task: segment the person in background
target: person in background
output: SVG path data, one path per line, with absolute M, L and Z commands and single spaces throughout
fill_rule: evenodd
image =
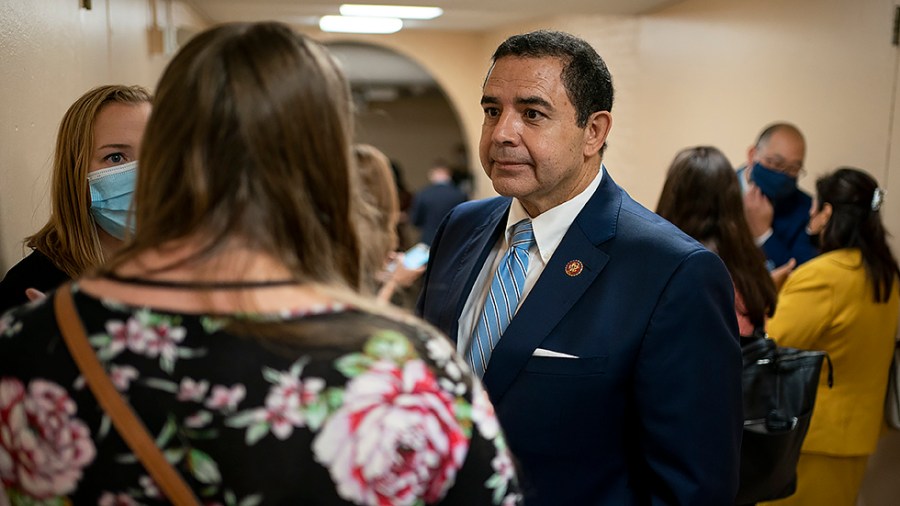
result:
M 455 206 L 467 200 L 467 196 L 454 183 L 452 179 L 452 170 L 443 163 L 438 163 L 429 170 L 429 185 L 417 192 L 413 198 L 409 213 L 410 222 L 420 230 L 420 243 L 430 246 L 438 227 L 446 214 Z
M 408 189 L 405 179 L 404 170 L 397 160 L 389 159 L 391 169 L 394 176 L 399 203 L 400 215 L 399 221 L 397 227 L 397 233 L 400 249 L 405 249 L 411 247 L 415 242 L 417 233 L 409 222 L 409 210 L 413 199 L 413 195 Z
M 511 505 L 519 502 L 515 471 L 489 401 L 445 338 L 425 323 L 359 295 L 363 242 L 358 233 L 358 182 L 352 154 L 352 100 L 347 80 L 326 48 L 278 22 L 221 24 L 193 37 L 172 59 L 160 79 L 144 141 L 135 194 L 135 232 L 110 261 L 41 302 L 16 308 L 0 319 L 0 500 L 18 504 L 113 504 L 162 503 L 164 496 L 79 379 L 80 373 L 60 335 L 52 306 L 70 296 L 99 362 L 188 487 L 203 504 L 402 504 Z
M 397 227 L 400 217 L 400 208 L 395 179 L 389 160 L 379 149 L 367 144 L 355 144 L 353 150 L 357 167 L 360 176 L 362 201 L 367 208 L 367 218 L 361 222 L 362 228 L 361 233 L 368 246 L 363 254 L 364 262 L 368 273 L 367 280 L 381 302 L 390 302 L 398 289 L 408 288 L 424 273 L 425 267 L 407 268 L 403 261 L 403 254 L 397 252 L 398 240 Z
M 449 213 L 435 237 L 417 309 L 426 319 L 448 334 L 484 383 L 519 462 L 528 506 L 658 504 L 727 505 L 735 499 L 742 425 L 741 358 L 731 282 L 723 261 L 677 228 L 635 202 L 613 180 L 602 159 L 612 120 L 612 79 L 603 60 L 586 41 L 563 32 L 539 31 L 510 37 L 494 53 L 481 98 L 484 115 L 480 148 L 481 162 L 499 197 L 460 204 Z
M 870 454 L 874 452 L 883 422 L 883 409 L 900 308 L 900 268 L 888 245 L 880 211 L 884 196 L 875 179 L 859 169 L 841 168 L 816 180 L 816 199 L 809 212 L 809 229 L 819 242 L 821 255 L 800 266 L 790 275 L 780 293 L 778 307 L 768 326 L 769 332 L 779 345 L 828 352 L 833 366 L 834 386 L 826 388 L 824 374 L 817 392 L 815 407 L 797 468 L 798 478 L 796 493 L 786 499 L 765 504 L 780 505 L 817 505 L 854 506 Z
M 806 173 L 803 167 L 806 147 L 804 137 L 797 127 L 788 123 L 775 123 L 766 127 L 760 134 L 755 144 L 749 148 L 747 165 L 737 171 L 744 193 L 744 208 L 751 231 L 757 244 L 761 246 L 766 256 L 770 271 L 782 266 L 788 271 L 818 254 L 806 230 L 811 197 L 797 187 L 797 180 Z
M 717 254 L 725 263 L 734 284 L 736 313 L 741 338 L 750 338 L 756 330 L 764 332 L 766 321 L 775 311 L 777 296 L 775 284 L 765 266 L 765 258 L 761 250 L 755 246 L 743 209 L 740 184 L 728 159 L 716 147 L 698 146 L 680 151 L 670 165 L 656 211 L 661 216 Z
M 150 113 L 151 94 L 140 86 L 107 85 L 93 88 L 75 101 L 63 116 L 57 136 L 51 179 L 51 214 L 46 224 L 36 233 L 25 240 L 32 252 L 9 270 L 0 283 L 0 313 L 29 300 L 25 290 L 50 291 L 69 279 L 78 277 L 111 256 L 121 244 L 127 232 L 128 217 L 143 132 Z

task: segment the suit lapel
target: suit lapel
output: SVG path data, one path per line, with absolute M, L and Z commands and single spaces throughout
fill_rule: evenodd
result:
M 458 337 L 460 316 L 476 279 L 500 233 L 504 228 L 511 199 L 497 199 L 498 205 L 489 211 L 482 224 L 472 231 L 463 247 L 459 260 L 459 267 L 453 275 L 450 286 L 457 287 L 453 292 L 450 299 L 458 301 L 453 309 L 450 338 L 456 343 Z
M 600 186 L 573 222 L 536 283 L 504 333 L 493 353 L 483 381 L 494 403 L 499 401 L 540 344 L 569 312 L 607 264 L 609 256 L 598 246 L 615 236 L 615 229 L 622 200 L 620 189 L 605 172 Z M 583 269 L 579 275 L 571 276 L 566 273 L 566 265 L 575 259 L 583 264 Z

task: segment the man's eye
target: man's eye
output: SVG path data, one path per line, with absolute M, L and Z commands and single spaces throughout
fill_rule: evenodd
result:
M 489 117 L 495 117 L 499 116 L 499 110 L 496 108 L 485 108 L 484 111 L 485 115 Z
M 531 109 L 525 111 L 525 117 L 530 120 L 534 120 L 539 118 L 541 117 L 541 113 L 535 110 Z

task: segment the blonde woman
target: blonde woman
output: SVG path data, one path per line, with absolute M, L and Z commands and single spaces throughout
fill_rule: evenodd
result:
M 51 179 L 51 214 L 47 223 L 36 233 L 26 239 L 26 245 L 33 251 L 8 272 L 0 284 L 0 313 L 14 306 L 27 302 L 26 290 L 30 288 L 45 292 L 72 278 L 76 278 L 99 264 L 120 246 L 124 237 L 143 131 L 149 117 L 151 96 L 147 90 L 138 86 L 108 85 L 94 88 L 83 95 L 72 104 L 63 117 L 58 132 Z
M 400 204 L 394 174 L 391 168 L 389 159 L 379 149 L 367 144 L 356 144 L 353 149 L 358 172 L 361 180 L 361 193 L 366 219 L 361 220 L 362 228 L 361 232 L 368 246 L 363 255 L 367 281 L 363 287 L 377 291 L 377 298 L 383 302 L 390 302 L 398 289 L 407 288 L 424 274 L 425 265 L 409 268 L 403 263 L 404 254 L 396 252 L 399 242 L 397 231 L 397 225 L 400 219 Z
M 145 468 L 107 422 L 95 399 L 79 385 L 79 372 L 61 339 L 52 304 L 69 294 L 101 364 L 198 501 L 205 504 L 380 505 L 388 504 L 511 505 L 518 503 L 514 469 L 489 401 L 445 337 L 423 323 L 358 295 L 362 243 L 357 230 L 357 179 L 350 142 L 353 134 L 349 85 L 335 61 L 321 45 L 279 23 L 222 24 L 192 38 L 169 63 L 157 87 L 135 190 L 135 234 L 97 273 L 57 290 L 50 300 L 17 308 L 0 320 L 0 449 L 3 486 L 12 503 L 157 504 L 164 498 Z

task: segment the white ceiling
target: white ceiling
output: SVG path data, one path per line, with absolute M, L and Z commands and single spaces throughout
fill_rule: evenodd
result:
M 529 21 L 562 15 L 592 14 L 597 15 L 623 15 L 647 13 L 680 0 L 397 0 L 234 0 L 185 0 L 212 23 L 247 21 L 277 20 L 290 24 L 317 27 L 319 16 L 339 13 L 339 6 L 343 3 L 373 3 L 430 6 L 438 6 L 444 10 L 444 14 L 436 19 L 423 21 L 404 20 L 404 29 L 485 31 L 507 24 Z
M 526 22 L 564 15 L 633 15 L 645 13 L 676 3 L 682 0 L 396 0 L 184 0 L 211 23 L 276 20 L 295 26 L 317 27 L 319 18 L 324 15 L 338 14 L 341 3 L 374 3 L 431 6 L 442 7 L 444 15 L 432 20 L 404 20 L 404 29 L 417 30 L 446 30 L 487 31 L 509 24 Z M 430 74 L 413 61 L 390 50 L 368 44 L 354 43 L 333 43 L 328 46 L 342 64 L 352 85 L 362 100 L 389 100 L 405 94 L 419 94 L 438 88 Z

